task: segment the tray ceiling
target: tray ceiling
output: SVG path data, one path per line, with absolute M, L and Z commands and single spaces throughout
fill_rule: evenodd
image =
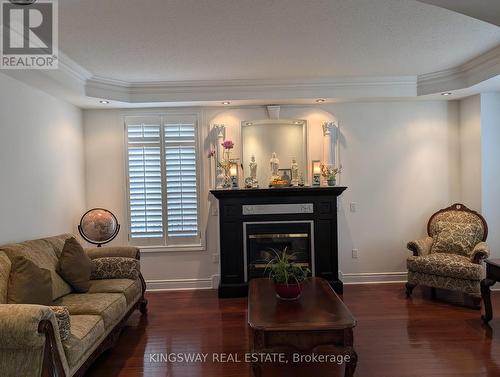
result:
M 162 81 L 313 78 L 419 75 L 452 68 L 500 44 L 500 28 L 496 26 L 441 8 L 411 0 L 312 0 L 254 0 L 250 1 L 216 0 L 205 1 L 197 0 L 66 0 L 60 2 L 60 48 L 72 59 L 98 77 L 126 82 L 149 82 Z

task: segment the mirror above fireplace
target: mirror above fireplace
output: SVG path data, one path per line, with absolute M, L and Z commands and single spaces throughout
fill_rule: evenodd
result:
M 306 180 L 308 176 L 307 137 L 307 121 L 298 119 L 268 119 L 266 120 L 249 120 L 241 122 L 241 131 L 242 153 L 241 160 L 243 165 L 244 177 L 250 176 L 250 170 L 249 165 L 253 154 L 257 165 L 257 177 L 260 187 L 266 187 L 271 179 L 270 160 L 274 152 L 279 160 L 279 169 L 291 169 L 292 159 L 295 159 L 298 165 L 299 172 L 301 172 Z

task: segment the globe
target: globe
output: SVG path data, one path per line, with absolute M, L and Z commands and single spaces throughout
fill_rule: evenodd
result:
M 98 208 L 94 208 L 85 213 L 82 217 L 78 228 L 80 233 L 85 240 L 91 243 L 99 246 L 109 242 L 115 238 L 118 233 L 120 226 L 114 214 L 106 209 Z

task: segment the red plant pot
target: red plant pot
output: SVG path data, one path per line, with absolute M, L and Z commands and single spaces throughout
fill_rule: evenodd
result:
M 278 298 L 282 299 L 283 300 L 295 300 L 299 298 L 302 291 L 303 285 L 302 283 L 291 283 L 287 284 L 279 283 L 274 283 L 274 287 Z

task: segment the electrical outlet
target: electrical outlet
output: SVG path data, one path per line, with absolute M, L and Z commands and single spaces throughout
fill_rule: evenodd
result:
M 356 249 L 352 249 L 352 257 L 353 259 L 357 259 L 358 257 L 358 251 L 360 250 Z
M 218 210 L 218 206 L 217 205 L 213 205 L 211 208 L 211 212 L 212 216 L 218 216 L 219 212 Z
M 357 203 L 355 202 L 351 202 L 350 205 L 350 212 L 357 212 Z
M 212 259 L 213 263 L 218 264 L 219 262 L 219 254 L 212 254 Z

